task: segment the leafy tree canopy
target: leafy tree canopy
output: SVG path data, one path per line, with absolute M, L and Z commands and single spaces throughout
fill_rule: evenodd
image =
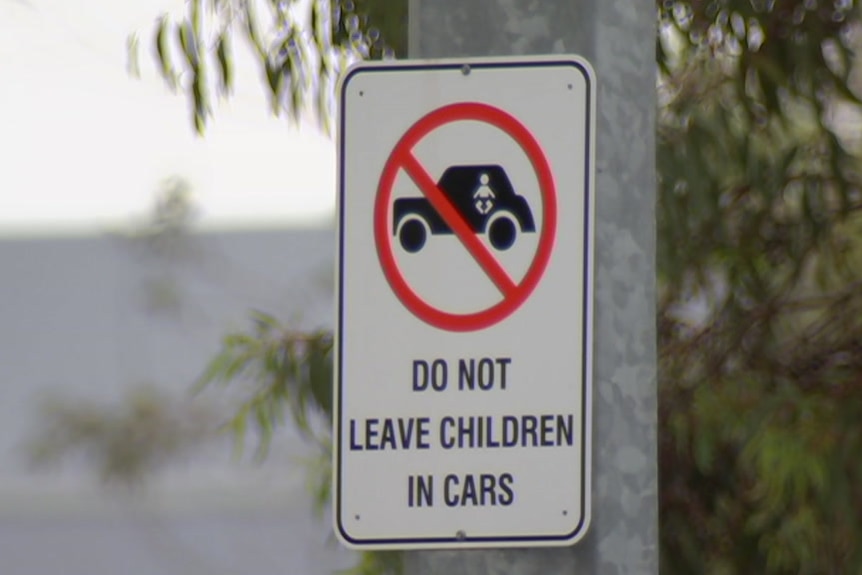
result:
M 862 258 L 859 125 L 860 83 L 854 55 L 860 41 L 859 9 L 851 1 L 743 1 L 666 2 L 659 5 L 660 106 L 658 127 L 659 223 L 660 452 L 663 571 L 670 573 L 821 573 L 862 571 L 862 505 L 860 452 L 859 405 L 846 401 L 862 392 L 862 292 L 859 287 Z
M 211 100 L 213 95 L 229 96 L 233 85 L 235 40 L 242 42 L 251 49 L 258 63 L 273 113 L 277 115 L 284 113 L 294 120 L 309 107 L 324 129 L 329 130 L 328 121 L 332 112 L 334 85 L 345 66 L 357 58 L 390 58 L 406 52 L 406 0 L 307 0 L 303 4 L 297 0 L 187 0 L 185 13 L 173 18 L 166 13 L 160 17 L 153 32 L 152 43 L 161 75 L 171 89 L 183 91 L 190 99 L 193 125 L 201 135 L 212 112 Z M 138 33 L 129 36 L 130 68 L 136 72 L 139 46 Z

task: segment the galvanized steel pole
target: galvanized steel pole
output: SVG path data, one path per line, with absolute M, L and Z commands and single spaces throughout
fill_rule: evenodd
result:
M 592 522 L 586 538 L 572 547 L 556 549 L 517 549 L 408 552 L 406 570 L 408 574 L 485 575 L 628 574 L 649 575 L 658 573 L 656 340 L 655 317 L 655 4 L 649 0 L 410 0 L 409 57 L 434 58 L 570 53 L 582 55 L 592 63 L 597 75 L 596 247 L 593 404 Z M 542 94 L 536 94 L 536 106 L 542 106 Z

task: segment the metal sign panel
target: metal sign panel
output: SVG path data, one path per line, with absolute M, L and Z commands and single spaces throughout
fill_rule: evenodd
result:
M 334 518 L 338 536 L 349 547 L 369 549 L 565 545 L 582 538 L 590 519 L 590 440 L 595 78 L 585 59 L 566 57 L 365 63 L 349 69 L 339 87 L 337 312 L 335 345 Z

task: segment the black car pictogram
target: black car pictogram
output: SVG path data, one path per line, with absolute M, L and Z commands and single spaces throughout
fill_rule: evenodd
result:
M 506 250 L 514 244 L 518 233 L 535 233 L 534 219 L 528 203 L 524 197 L 516 194 L 504 169 L 498 165 L 462 165 L 447 168 L 436 184 L 475 233 L 486 233 L 492 246 L 499 250 Z M 452 234 L 452 229 L 433 207 L 425 196 L 396 199 L 393 205 L 393 231 L 406 251 L 414 253 L 422 249 L 429 234 Z

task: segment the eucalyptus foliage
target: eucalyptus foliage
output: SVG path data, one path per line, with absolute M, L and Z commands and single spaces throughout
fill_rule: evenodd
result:
M 120 405 L 112 405 L 70 397 L 66 394 L 50 396 L 40 403 L 40 419 L 43 424 L 26 444 L 30 462 L 37 467 L 50 466 L 72 455 L 81 455 L 96 468 L 101 479 L 106 483 L 127 487 L 140 485 L 149 474 L 180 458 L 189 456 L 213 439 L 218 414 L 213 409 L 170 396 L 153 386 L 141 385 L 130 390 Z
M 860 427 L 862 380 L 862 209 L 858 75 L 853 52 L 859 44 L 859 9 L 851 2 L 730 0 L 722 2 L 663 2 L 659 7 L 660 108 L 657 158 L 659 177 L 659 274 L 661 528 L 663 573 L 862 573 L 862 431 Z
M 231 95 L 234 81 L 234 59 L 237 40 L 250 48 L 259 66 L 272 111 L 276 115 L 285 114 L 294 121 L 309 108 L 324 130 L 329 130 L 335 84 L 341 71 L 354 60 L 365 58 L 393 58 L 397 52 L 403 52 L 406 39 L 406 0 L 306 0 L 307 10 L 296 0 L 187 0 L 184 12 L 178 15 L 163 14 L 158 19 L 152 34 L 152 44 L 160 74 L 170 88 L 186 94 L 189 99 L 195 130 L 202 135 L 213 111 L 211 102 L 214 94 L 224 97 Z M 131 70 L 138 74 L 139 32 L 129 36 L 128 44 Z
M 662 573 L 788 573 L 862 573 L 862 346 L 862 163 L 859 134 L 860 81 L 854 55 L 860 41 L 860 10 L 852 0 L 658 0 L 658 221 L 661 514 Z M 239 0 L 190 0 L 188 17 L 178 22 L 161 20 L 155 40 L 163 78 L 190 96 L 197 130 L 202 131 L 209 113 L 206 75 L 215 70 L 223 93 L 231 87 L 230 39 L 245 38 L 256 52 L 275 111 L 301 114 L 306 101 L 317 102 L 312 112 L 327 119 L 334 80 L 346 59 L 387 56 L 386 40 L 403 29 L 403 2 L 313 2 L 308 24 L 290 11 L 294 2 L 271 2 L 261 24 L 255 2 Z M 306 430 L 310 411 L 331 419 L 331 334 L 294 334 L 268 316 L 258 316 L 249 332 L 229 335 L 201 381 L 253 382 L 230 427 L 241 438 L 251 422 L 267 443 L 287 413 Z M 366 572 L 398 570 L 396 555 L 366 555 Z M 329 498 L 326 464 L 318 468 L 319 502 Z M 185 58 L 176 62 L 168 43 L 178 43 Z M 382 34 L 373 15 L 390 17 Z M 329 439 L 317 436 L 326 455 Z

